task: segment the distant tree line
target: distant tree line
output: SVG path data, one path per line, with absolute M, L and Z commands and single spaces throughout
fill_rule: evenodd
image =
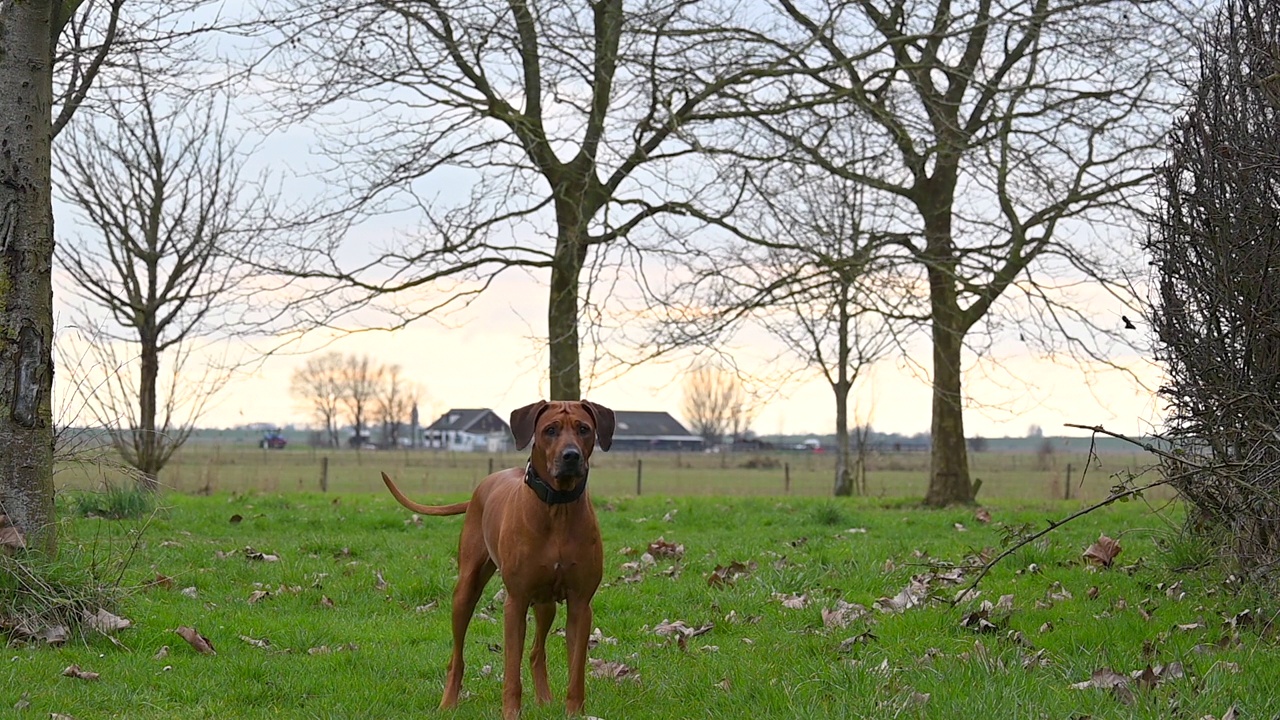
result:
M 400 366 L 395 364 L 379 365 L 366 355 L 331 352 L 312 358 L 293 372 L 290 391 L 296 402 L 307 409 L 315 422 L 323 428 L 323 444 L 333 448 L 342 445 L 340 429 L 349 424 L 355 433 L 348 441 L 357 446 L 372 440 L 372 429 L 379 430 L 378 445 L 395 447 L 408 435 L 411 415 L 421 396 L 421 390 L 404 375 Z

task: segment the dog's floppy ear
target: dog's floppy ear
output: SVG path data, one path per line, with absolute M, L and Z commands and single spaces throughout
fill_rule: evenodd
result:
M 614 411 L 600 404 L 583 400 L 581 404 L 595 420 L 598 443 L 601 450 L 608 451 L 612 443 L 616 424 Z
M 529 444 L 535 433 L 537 418 L 549 404 L 544 399 L 535 403 L 513 410 L 510 417 L 510 425 L 515 441 L 516 450 L 522 450 Z

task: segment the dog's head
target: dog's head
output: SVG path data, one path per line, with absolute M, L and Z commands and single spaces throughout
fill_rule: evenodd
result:
M 517 449 L 522 449 L 533 442 L 532 459 L 535 469 L 546 478 L 555 480 L 557 484 L 572 488 L 587 472 L 589 458 L 597 442 L 603 452 L 611 447 L 615 426 L 614 411 L 591 401 L 541 401 L 514 410 L 511 415 L 511 426 Z

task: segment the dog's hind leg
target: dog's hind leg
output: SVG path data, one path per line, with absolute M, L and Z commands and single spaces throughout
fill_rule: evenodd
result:
M 462 686 L 464 666 L 463 650 L 468 627 L 476 606 L 486 584 L 497 570 L 482 542 L 476 547 L 469 548 L 463 542 L 459 552 L 459 577 L 454 591 L 452 603 L 452 625 L 453 647 L 440 708 L 451 708 L 457 705 Z
M 529 658 L 531 671 L 535 687 L 535 696 L 538 703 L 545 704 L 552 702 L 552 696 L 549 686 L 546 662 L 546 640 L 556 613 L 556 606 L 554 602 L 536 603 L 534 609 L 536 624 L 534 644 Z

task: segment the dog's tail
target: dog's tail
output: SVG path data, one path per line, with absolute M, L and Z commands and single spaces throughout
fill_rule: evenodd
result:
M 440 506 L 430 506 L 417 503 L 409 499 L 403 494 L 386 473 L 382 471 L 381 476 L 388 489 L 398 502 L 405 507 L 418 513 L 431 516 L 449 516 L 465 513 L 470 502 L 464 502 Z

